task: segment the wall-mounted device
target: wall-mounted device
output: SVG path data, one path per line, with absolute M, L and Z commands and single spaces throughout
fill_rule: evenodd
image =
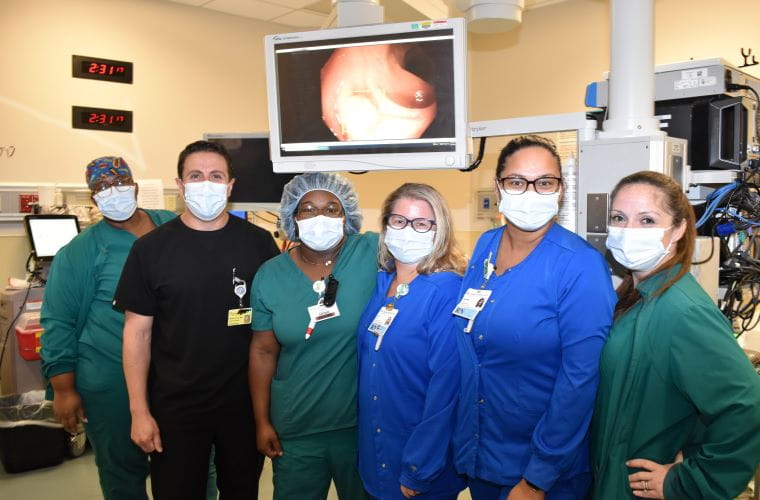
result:
M 72 55 L 72 76 L 76 78 L 92 79 L 119 83 L 132 84 L 133 80 L 133 62 L 122 61 L 84 56 Z
M 613 186 L 624 176 L 643 170 L 650 170 L 670 175 L 686 190 L 689 184 L 690 172 L 687 162 L 687 142 L 683 139 L 663 135 L 626 138 L 599 139 L 581 142 L 579 148 L 578 191 L 578 229 L 577 233 L 602 252 L 606 252 L 605 246 L 609 205 L 609 194 Z
M 469 166 L 469 150 L 466 75 L 466 30 L 463 18 L 450 20 L 376 25 L 266 36 L 265 43 L 271 152 L 275 172 L 331 171 L 339 170 L 360 171 L 386 169 L 460 169 Z
M 744 91 L 741 86 L 754 88 L 755 92 L 760 92 L 760 80 L 730 65 L 724 59 L 708 59 L 657 66 L 655 70 L 655 113 L 660 119 L 661 129 L 671 136 L 688 140 L 690 166 L 694 170 L 719 169 L 745 169 L 753 162 L 760 161 L 760 139 L 757 128 L 758 120 L 758 103 L 756 94 Z M 592 107 L 608 107 L 609 81 L 605 80 L 588 84 L 585 103 Z
M 60 248 L 70 242 L 79 232 L 78 218 L 74 215 L 25 215 L 24 220 L 25 227 L 36 261 L 51 261 Z
M 120 132 L 132 132 L 133 126 L 133 115 L 132 111 L 124 110 L 101 108 L 76 106 L 72 106 L 72 128 Z

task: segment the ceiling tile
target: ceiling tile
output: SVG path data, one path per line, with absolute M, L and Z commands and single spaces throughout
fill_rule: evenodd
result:
M 326 14 L 330 14 L 332 10 L 332 0 L 319 0 L 315 2 L 313 1 L 307 5 L 305 9 Z
M 280 24 L 301 28 L 320 28 L 323 23 L 329 16 L 304 10 L 296 10 L 270 21 Z
M 169 0 L 169 1 L 182 4 L 194 6 L 201 6 L 204 4 L 209 2 L 209 0 Z
M 268 3 L 271 3 L 277 5 L 290 8 L 291 9 L 301 9 L 315 2 L 312 0 L 264 0 Z
M 269 20 L 287 13 L 291 11 L 291 8 L 281 6 L 257 0 L 212 0 L 203 6 L 206 8 L 240 16 L 263 20 Z

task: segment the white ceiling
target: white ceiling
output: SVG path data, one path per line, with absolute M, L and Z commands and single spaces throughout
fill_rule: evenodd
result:
M 276 23 L 295 28 L 315 29 L 327 26 L 331 20 L 332 0 L 166 0 L 191 6 L 213 10 L 249 18 Z M 425 19 L 430 17 L 444 18 L 449 16 L 445 0 L 382 0 L 386 22 L 405 22 Z M 568 0 L 525 0 L 525 10 L 562 2 Z

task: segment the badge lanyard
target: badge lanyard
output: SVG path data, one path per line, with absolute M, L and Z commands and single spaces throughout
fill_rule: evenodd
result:
M 238 297 L 239 301 L 239 306 L 242 310 L 243 306 L 243 302 L 242 301 L 247 291 L 247 286 L 245 281 L 237 277 L 236 276 L 236 268 L 233 268 L 232 273 L 233 293 Z
M 314 281 L 312 285 L 312 290 L 319 296 L 316 304 L 307 308 L 310 319 L 308 326 L 305 333 L 305 341 L 310 339 L 317 322 L 323 321 L 334 317 L 341 316 L 336 302 L 339 281 L 330 273 L 326 283 L 324 278 Z
M 395 306 L 399 299 L 409 293 L 409 285 L 405 283 L 401 283 L 396 287 L 396 292 L 391 302 L 380 309 L 373 320 L 368 329 L 372 333 L 378 337 L 374 347 L 375 352 L 379 350 L 383 340 L 384 336 L 395 318 L 399 311 Z

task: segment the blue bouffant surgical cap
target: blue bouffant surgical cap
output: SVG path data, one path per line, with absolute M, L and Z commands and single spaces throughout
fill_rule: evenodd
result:
M 358 197 L 351 183 L 344 177 L 338 174 L 317 172 L 311 172 L 296 176 L 284 186 L 280 209 L 280 226 L 285 232 L 288 239 L 295 242 L 299 241 L 296 231 L 294 216 L 300 201 L 305 194 L 311 191 L 321 190 L 329 192 L 336 196 L 341 203 L 345 214 L 345 229 L 346 235 L 356 233 L 360 230 L 362 223 L 362 215 L 358 203 Z

